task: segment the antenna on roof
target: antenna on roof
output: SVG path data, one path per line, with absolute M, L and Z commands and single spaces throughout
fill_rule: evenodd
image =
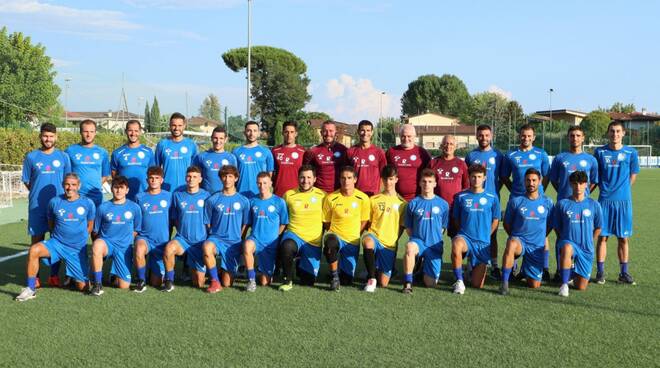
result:
M 124 86 L 124 74 L 122 71 L 122 85 L 120 97 L 119 106 L 117 111 L 117 115 L 115 121 L 120 121 L 125 123 L 126 120 L 129 115 L 127 104 L 127 100 L 125 91 Z

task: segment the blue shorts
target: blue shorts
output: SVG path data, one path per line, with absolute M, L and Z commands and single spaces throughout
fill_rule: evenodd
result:
M 256 245 L 257 271 L 262 274 L 270 277 L 273 275 L 275 268 L 275 263 L 277 256 L 277 252 L 279 241 L 276 239 L 269 243 L 264 243 L 251 236 L 250 235 L 247 239 L 254 241 Z
M 575 243 L 571 241 L 567 240 L 559 240 L 558 243 L 561 248 L 565 247 L 567 245 L 571 245 L 573 252 L 574 273 L 588 280 L 590 277 L 593 265 L 594 255 L 593 251 L 589 252 L 581 248 Z
M 212 235 L 208 237 L 207 241 L 214 244 L 217 253 L 221 258 L 220 266 L 224 271 L 228 272 L 232 275 L 236 275 L 241 261 L 242 251 L 242 243 L 241 241 L 231 244 L 225 242 L 215 235 Z M 203 257 L 202 260 L 201 258 L 203 268 Z
M 131 283 L 131 271 L 133 263 L 133 249 L 130 245 L 126 246 L 122 246 L 111 242 L 103 238 L 98 238 L 104 241 L 107 247 L 107 252 L 106 259 L 112 259 L 112 264 L 110 274 L 114 275 L 127 282 Z
M 544 248 L 545 244 L 537 245 L 533 245 L 524 241 L 520 238 L 512 235 L 509 239 L 514 239 L 521 243 L 522 249 L 520 256 L 523 257 L 523 261 L 521 270 L 526 277 L 538 281 L 542 281 L 542 276 L 545 257 Z
M 442 265 L 443 245 L 442 241 L 436 244 L 428 244 L 419 238 L 411 237 L 408 242 L 416 244 L 419 250 L 418 257 L 424 257 L 423 270 L 424 274 L 432 278 L 437 281 L 439 279 Z
M 162 278 L 165 274 L 165 269 L 163 259 L 164 249 L 168 242 L 165 242 L 160 244 L 156 243 L 148 238 L 144 237 L 136 237 L 135 241 L 140 240 L 145 242 L 147 246 L 147 252 L 149 256 L 147 263 L 148 268 L 152 273 L 159 274 Z
M 627 238 L 632 236 L 633 230 L 632 222 L 633 220 L 633 216 L 632 201 L 618 201 L 603 200 L 599 201 L 602 211 L 603 218 L 600 236 L 611 236 L 613 235 L 619 238 Z
M 481 264 L 489 265 L 491 258 L 490 253 L 491 249 L 490 247 L 490 243 L 481 242 L 477 240 L 472 240 L 467 236 L 461 233 L 460 233 L 455 237 L 459 237 L 463 239 L 467 245 L 468 251 L 465 257 L 470 257 L 470 264 L 473 268 Z
M 46 214 L 46 210 L 37 207 L 28 211 L 28 234 L 32 236 L 43 235 L 50 231 Z
M 396 257 L 396 251 L 382 245 L 381 243 L 375 235 L 371 233 L 366 233 L 363 238 L 369 236 L 374 242 L 375 246 L 374 248 L 376 264 L 376 269 L 386 276 L 391 277 L 392 272 L 394 268 Z
M 188 255 L 187 260 L 187 265 L 192 268 L 198 271 L 202 272 L 206 271 L 203 261 L 203 245 L 204 241 L 202 241 L 195 243 L 188 242 L 186 239 L 177 235 L 173 240 L 177 241 L 185 253 Z
M 52 238 L 42 242 L 47 249 L 51 257 L 43 260 L 45 264 L 49 265 L 63 260 L 66 265 L 66 275 L 79 282 L 84 282 L 88 281 L 87 273 L 89 269 L 87 250 L 87 246 L 85 245 L 79 250 L 66 246 L 57 240 Z
M 297 267 L 303 271 L 317 277 L 320 266 L 321 254 L 321 247 L 312 245 L 312 244 L 306 242 L 291 231 L 286 231 L 282 234 L 281 241 L 289 239 L 295 242 L 298 248 L 297 257 L 298 258 Z
M 324 241 L 327 236 L 331 234 L 337 237 L 339 245 L 339 270 L 349 276 L 353 278 L 357 264 L 357 260 L 359 255 L 359 246 L 354 245 L 343 240 L 337 234 L 328 232 L 329 233 L 324 234 Z

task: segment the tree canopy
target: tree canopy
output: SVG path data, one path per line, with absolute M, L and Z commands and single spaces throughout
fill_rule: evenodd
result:
M 460 78 L 449 74 L 445 74 L 440 77 L 433 74 L 419 76 L 416 80 L 409 83 L 408 88 L 401 98 L 402 108 L 402 113 L 410 115 L 415 115 L 430 112 L 438 113 L 458 117 L 465 121 L 471 110 L 471 97 L 465 85 Z
M 221 121 L 221 109 L 218 97 L 213 94 L 209 94 L 203 101 L 199 109 L 200 116 L 213 120 L 217 121 Z
M 580 124 L 580 126 L 584 129 L 587 141 L 592 144 L 596 144 L 601 143 L 604 137 L 607 130 L 607 127 L 611 120 L 609 116 L 606 112 L 596 110 L 591 112 L 584 118 Z

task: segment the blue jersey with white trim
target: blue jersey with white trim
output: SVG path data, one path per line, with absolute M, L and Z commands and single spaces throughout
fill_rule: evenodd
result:
M 276 240 L 279 236 L 279 227 L 282 225 L 287 225 L 289 221 L 288 216 L 288 209 L 283 199 L 273 194 L 269 199 L 262 199 L 259 197 L 255 197 L 250 200 L 250 207 L 249 224 L 252 228 L 251 235 L 261 242 L 268 244 Z
M 149 167 L 155 165 L 155 160 L 153 151 L 148 147 L 142 145 L 132 148 L 125 144 L 112 152 L 110 165 L 112 170 L 118 175 L 126 177 L 129 183 L 129 191 L 127 195 L 128 199 L 133 200 L 137 197 L 138 193 L 142 192 L 147 189 L 147 171 Z
M 197 152 L 197 147 L 194 141 L 188 138 L 184 138 L 180 141 L 176 142 L 170 138 L 162 139 L 157 145 L 155 153 L 155 164 L 162 167 L 164 172 L 164 179 L 162 189 L 172 192 L 179 190 L 185 190 L 185 184 L 186 171 L 191 164 L 193 158 Z
M 79 250 L 86 246 L 89 235 L 87 228 L 88 222 L 94 220 L 96 213 L 96 207 L 90 199 L 82 196 L 71 202 L 62 195 L 53 198 L 49 201 L 47 215 L 48 220 L 53 222 L 54 227 L 51 233 L 51 237 L 66 246 L 74 250 Z
M 75 144 L 68 147 L 66 151 L 71 161 L 71 170 L 80 177 L 80 194 L 88 197 L 97 203 L 101 202 L 103 197 L 102 190 L 102 178 L 111 175 L 108 152 L 103 148 L 97 145 L 90 147 L 84 147 L 79 144 Z
M 527 244 L 536 247 L 544 247 L 546 235 L 549 228 L 552 228 L 552 216 L 553 204 L 551 199 L 543 195 L 539 195 L 537 199 L 532 200 L 526 196 L 512 198 L 507 204 L 504 219 L 504 223 L 510 226 L 511 236 L 517 237 Z
M 602 227 L 602 212 L 600 204 L 594 199 L 585 197 L 581 202 L 577 202 L 571 198 L 560 200 L 555 207 L 553 218 L 554 227 L 558 234 L 558 239 L 563 240 L 567 240 L 573 242 L 583 250 L 590 253 L 594 251 L 593 235 L 594 229 Z
M 418 196 L 408 203 L 406 210 L 404 219 L 405 227 L 412 230 L 411 237 L 419 238 L 430 245 L 437 244 L 442 242 L 443 230 L 447 228 L 449 216 L 449 206 L 447 202 L 436 194 L 433 198 L 428 199 Z
M 133 244 L 134 236 L 134 232 L 140 232 L 142 221 L 142 215 L 140 207 L 134 202 L 127 199 L 123 204 L 116 204 L 111 200 L 102 203 L 97 210 L 94 228 L 94 232 L 100 237 L 120 247 L 128 247 Z
M 493 220 L 500 219 L 501 215 L 499 199 L 494 194 L 484 191 L 480 193 L 475 193 L 470 190 L 466 190 L 457 194 L 454 202 L 453 211 L 453 216 L 460 224 L 458 234 L 468 237 L 471 240 L 476 240 L 485 243 L 490 243 L 491 228 Z
M 44 214 L 48 207 L 49 201 L 55 197 L 64 193 L 63 187 L 62 183 L 65 175 L 71 172 L 71 165 L 68 155 L 61 150 L 55 149 L 52 153 L 46 154 L 40 150 L 34 150 L 28 153 L 23 161 L 22 178 L 23 182 L 30 185 L 30 189 L 28 197 L 28 204 L 30 210 L 41 208 Z
M 189 193 L 185 190 L 180 190 L 173 193 L 172 202 L 172 218 L 176 224 L 177 236 L 182 236 L 190 245 L 195 244 L 206 240 L 207 234 L 207 228 L 204 219 L 204 210 L 206 201 L 210 194 L 201 188 L 195 193 Z
M 527 151 L 523 151 L 518 148 L 509 151 L 505 156 L 503 161 L 501 177 L 512 177 L 511 184 L 511 196 L 520 196 L 524 195 L 526 191 L 525 187 L 524 178 L 526 171 L 531 168 L 537 169 L 544 178 L 548 174 L 550 167 L 549 158 L 546 152 L 542 149 L 534 147 Z M 539 186 L 539 193 L 543 195 L 543 187 Z
M 136 198 L 136 202 L 141 209 L 142 213 L 142 225 L 138 235 L 148 239 L 158 245 L 166 242 L 170 239 L 169 228 L 172 204 L 172 193 L 162 190 L 157 194 L 151 194 L 148 192 L 139 193 Z
M 635 149 L 625 146 L 618 150 L 611 149 L 608 145 L 596 148 L 594 154 L 599 167 L 599 200 L 619 201 L 632 199 L 630 185 L 630 176 L 633 174 L 638 174 L 640 170 L 638 157 L 638 153 Z
M 258 189 L 256 181 L 257 175 L 261 172 L 272 172 L 274 169 L 274 160 L 271 151 L 265 147 L 258 145 L 254 147 L 249 147 L 241 146 L 234 149 L 233 152 L 237 159 L 238 164 L 239 178 L 237 189 L 240 193 L 248 198 L 258 195 Z
M 193 160 L 193 164 L 201 168 L 203 181 L 201 185 L 203 189 L 210 193 L 214 193 L 223 189 L 223 185 L 218 174 L 222 167 L 228 165 L 237 166 L 237 161 L 235 156 L 230 152 L 221 152 L 219 153 L 212 150 L 207 150 L 196 155 Z
M 484 189 L 489 192 L 498 195 L 501 187 L 500 179 L 500 175 L 502 168 L 503 156 L 501 152 L 494 148 L 487 150 L 481 150 L 479 147 L 469 152 L 467 156 L 466 155 L 465 161 L 468 167 L 473 164 L 479 164 L 486 168 L 487 172 Z
M 573 172 L 580 171 L 584 171 L 587 175 L 589 184 L 598 184 L 598 164 L 593 156 L 584 152 L 576 154 L 568 152 L 562 152 L 556 156 L 553 160 L 550 171 L 549 176 L 550 181 L 558 188 L 557 193 L 557 200 L 568 198 L 572 196 L 572 189 L 569 182 L 569 177 Z M 587 187 L 587 197 L 589 194 L 589 185 Z
M 239 193 L 228 196 L 221 192 L 217 192 L 208 199 L 205 207 L 204 222 L 210 226 L 210 234 L 216 236 L 227 243 L 232 244 L 240 241 L 242 236 L 242 226 L 247 224 L 249 220 L 250 203 L 248 199 Z

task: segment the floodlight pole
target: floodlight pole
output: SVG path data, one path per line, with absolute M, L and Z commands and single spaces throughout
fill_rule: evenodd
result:
M 69 83 L 71 80 L 72 79 L 68 77 L 66 78 L 65 79 L 65 107 L 64 105 L 65 112 L 65 128 L 69 127 L 68 126 L 68 95 Z
M 248 39 L 247 46 L 247 80 L 246 103 L 246 118 L 249 122 L 250 118 L 250 105 L 251 97 L 250 93 L 251 83 L 251 0 L 247 0 L 248 4 L 248 36 L 247 41 Z
M 549 90 L 549 115 L 550 121 L 552 124 L 552 94 L 554 91 L 553 87 L 552 89 L 551 87 Z M 545 122 L 543 125 L 543 148 L 545 151 Z

